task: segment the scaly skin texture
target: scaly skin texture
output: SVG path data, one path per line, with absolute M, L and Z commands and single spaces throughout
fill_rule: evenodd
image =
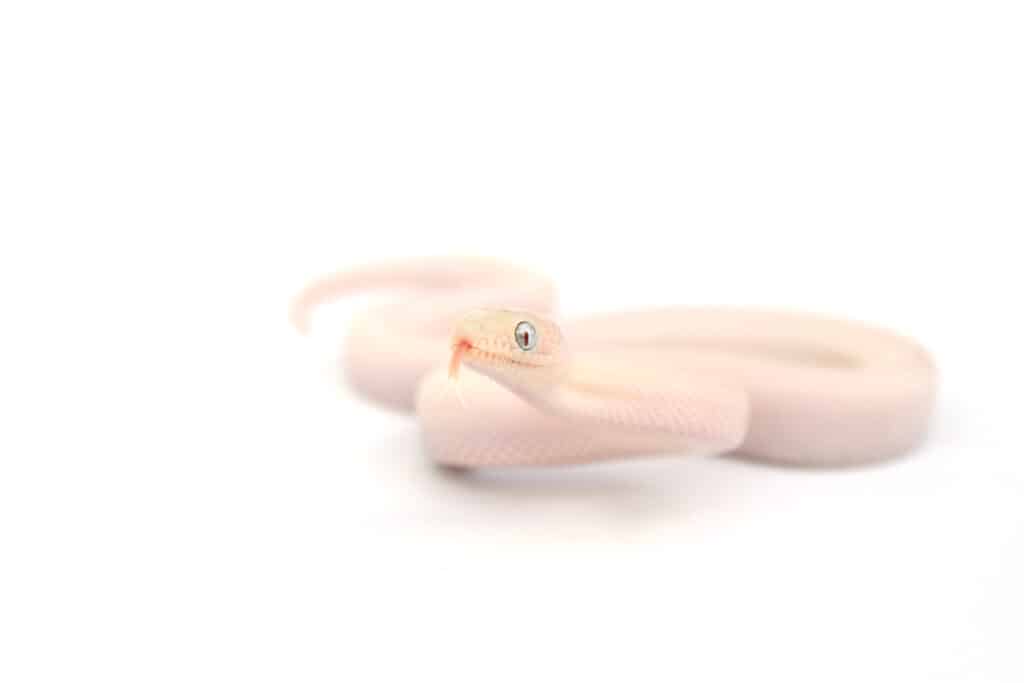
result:
M 808 465 L 846 465 L 897 456 L 919 442 L 925 433 L 936 391 L 936 372 L 927 351 L 911 340 L 868 325 L 802 314 L 738 309 L 685 308 L 603 315 L 558 325 L 549 318 L 555 307 L 555 288 L 548 279 L 527 269 L 483 259 L 443 258 L 386 264 L 338 273 L 313 282 L 292 302 L 291 319 L 298 329 L 307 331 L 310 311 L 316 304 L 340 296 L 380 288 L 408 290 L 408 301 L 370 310 L 353 323 L 342 359 L 350 384 L 372 400 L 419 416 L 428 453 L 440 463 L 461 467 L 561 464 L 656 453 L 735 452 L 751 458 Z M 530 350 L 520 349 L 513 332 L 522 320 L 533 324 L 538 345 Z

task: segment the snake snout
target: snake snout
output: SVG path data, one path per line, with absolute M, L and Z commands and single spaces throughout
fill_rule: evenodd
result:
M 452 355 L 450 359 L 448 371 L 449 377 L 453 379 L 457 378 L 460 365 L 463 357 L 466 352 L 473 348 L 471 342 L 464 338 L 457 337 L 452 346 Z

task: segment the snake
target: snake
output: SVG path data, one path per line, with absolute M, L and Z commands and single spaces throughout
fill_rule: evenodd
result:
M 425 452 L 439 464 L 459 468 L 571 464 L 654 455 L 725 453 L 759 461 L 809 466 L 843 466 L 891 458 L 911 450 L 925 438 L 937 394 L 937 370 L 931 354 L 915 340 L 877 326 L 815 314 L 754 308 L 685 306 L 601 314 L 560 321 L 554 280 L 532 268 L 495 259 L 453 256 L 399 260 L 350 268 L 314 279 L 292 299 L 288 316 L 299 332 L 308 333 L 316 306 L 354 295 L 389 292 L 396 296 L 354 314 L 339 359 L 344 378 L 357 392 L 378 405 L 418 417 Z

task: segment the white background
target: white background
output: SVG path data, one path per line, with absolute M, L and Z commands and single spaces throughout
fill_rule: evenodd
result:
M 1020 2 L 437 2 L 5 2 L 0 8 L 0 277 L 3 317 L 0 401 L 0 681 L 650 680 L 1017 681 L 1024 679 L 1024 452 L 1021 439 L 1021 230 L 1024 225 L 1024 22 Z M 332 363 L 351 305 L 324 312 L 312 341 L 297 338 L 284 322 L 287 300 L 308 276 L 394 255 L 488 253 L 533 264 L 561 282 L 566 314 L 675 303 L 765 304 L 847 315 L 895 327 L 926 342 L 942 367 L 942 391 L 930 442 L 907 458 L 875 467 L 838 471 L 787 469 L 709 457 L 456 477 L 435 470 L 421 453 L 415 419 L 379 412 L 337 386 Z

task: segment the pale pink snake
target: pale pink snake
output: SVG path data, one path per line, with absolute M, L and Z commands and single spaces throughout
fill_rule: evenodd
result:
M 498 261 L 441 257 L 344 271 L 311 283 L 293 302 L 291 320 L 304 332 L 313 305 L 344 295 L 379 289 L 408 290 L 409 299 L 371 309 L 355 320 L 345 345 L 344 368 L 352 385 L 371 399 L 397 409 L 418 413 L 428 453 L 441 464 L 468 466 L 574 463 L 642 454 L 733 451 L 756 459 L 803 464 L 841 465 L 892 457 L 912 447 L 924 436 L 936 392 L 936 372 L 927 351 L 911 340 L 868 325 L 807 315 L 753 310 L 685 308 L 604 315 L 554 325 L 549 321 L 556 299 L 554 284 L 537 273 Z

